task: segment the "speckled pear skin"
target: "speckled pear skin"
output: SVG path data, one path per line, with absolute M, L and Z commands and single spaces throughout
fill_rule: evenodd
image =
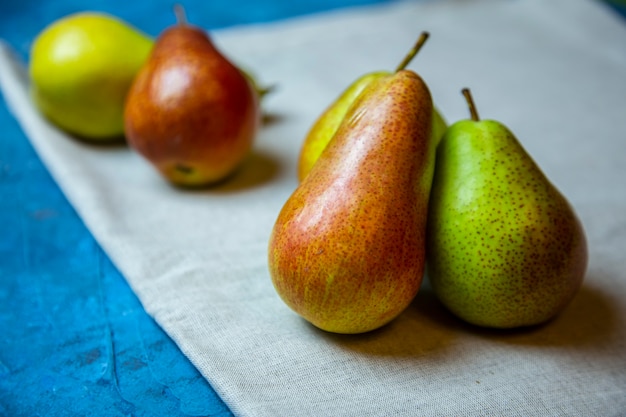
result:
M 425 258 L 425 232 L 429 193 L 434 169 L 435 147 L 431 145 L 432 100 L 427 86 L 416 73 L 404 70 L 395 74 L 379 78 L 370 83 L 357 99 L 333 138 L 311 171 L 286 202 L 276 221 L 269 242 L 269 270 L 276 290 L 286 304 L 312 324 L 326 331 L 340 333 L 363 333 L 380 327 L 392 320 L 406 308 L 417 293 L 423 277 Z
M 298 178 L 300 182 L 306 177 L 317 160 L 336 132 L 343 119 L 348 112 L 351 106 L 367 85 L 377 78 L 391 75 L 393 73 L 386 71 L 379 71 L 366 74 L 360 77 L 341 93 L 337 99 L 327 107 L 314 123 L 304 139 L 299 155 L 298 166 Z M 432 139 L 437 141 L 440 140 L 447 129 L 447 123 L 439 111 L 435 108 L 432 114 L 433 119 L 432 124 Z
M 499 122 L 463 120 L 456 123 L 447 131 L 438 148 L 429 212 L 428 231 L 428 276 L 435 292 L 444 305 L 457 316 L 474 325 L 498 328 L 512 328 L 540 324 L 555 316 L 572 300 L 582 283 L 587 265 L 587 246 L 583 228 L 573 209 L 563 196 L 550 182 L 511 132 Z
M 310 171 L 313 165 L 318 159 L 324 149 L 328 144 L 344 118 L 350 107 L 368 84 L 376 78 L 390 74 L 381 71 L 369 73 L 360 77 L 339 95 L 337 99 L 327 107 L 314 123 L 305 138 L 299 155 L 298 166 L 298 178 L 301 182 Z

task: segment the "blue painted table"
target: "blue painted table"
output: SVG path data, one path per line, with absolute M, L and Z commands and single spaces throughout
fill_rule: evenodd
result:
M 169 338 L 145 312 L 121 275 L 102 251 L 44 167 L 2 99 L 0 99 L 0 344 L 0 416 L 68 415 L 127 416 L 231 416 L 231 412 Z M 153 36 L 174 22 L 170 1 L 131 2 L 116 0 L 68 0 L 36 2 L 31 0 L 0 3 L 0 37 L 10 44 L 24 61 L 28 60 L 29 47 L 35 36 L 45 25 L 69 13 L 84 10 L 102 10 L 118 16 Z M 308 0 L 301 2 L 285 2 L 278 0 L 245 0 L 241 2 L 188 0 L 184 4 L 191 22 L 210 30 L 238 24 L 277 20 L 293 16 L 349 6 L 380 2 L 385 0 Z M 614 1 L 610 6 L 626 17 L 625 1 Z

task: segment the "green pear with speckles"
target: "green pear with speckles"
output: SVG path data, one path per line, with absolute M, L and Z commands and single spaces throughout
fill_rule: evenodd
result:
M 584 230 L 571 205 L 548 179 L 507 127 L 496 121 L 479 119 L 468 88 L 462 91 L 468 102 L 472 118 L 454 123 L 439 143 L 429 209 L 427 236 L 428 277 L 438 298 L 455 315 L 472 324 L 496 328 L 512 328 L 540 324 L 552 318 L 564 309 L 574 297 L 581 285 L 586 271 L 588 254 Z

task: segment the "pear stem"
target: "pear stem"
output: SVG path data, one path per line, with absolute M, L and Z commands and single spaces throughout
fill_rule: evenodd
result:
M 471 92 L 469 88 L 463 88 L 461 92 L 464 96 L 467 102 L 472 120 L 475 121 L 480 121 L 480 120 Z
M 178 3 L 174 5 L 174 13 L 176 17 L 176 20 L 179 25 L 187 25 L 188 21 L 186 15 L 185 9 L 182 5 Z
M 417 54 L 423 45 L 429 37 L 429 33 L 425 31 L 421 33 L 421 34 L 417 41 L 413 47 L 404 58 L 394 71 L 398 72 L 406 68 L 408 65 Z

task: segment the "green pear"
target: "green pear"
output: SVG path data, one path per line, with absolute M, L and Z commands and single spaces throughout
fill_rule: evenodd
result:
M 310 129 L 301 147 L 298 164 L 298 177 L 301 182 L 309 172 L 329 142 L 344 118 L 350 107 L 367 85 L 378 78 L 390 75 L 390 71 L 376 71 L 364 75 L 360 77 L 344 90 L 334 102 L 330 104 L 314 123 Z M 429 36 L 428 32 L 423 32 L 416 43 L 395 70 L 397 72 L 405 68 L 417 54 Z M 447 129 L 447 125 L 440 112 L 435 108 L 433 112 L 432 134 L 434 139 L 439 140 Z
M 425 261 L 425 232 L 428 201 L 434 166 L 435 147 L 431 135 L 433 106 L 430 92 L 421 77 L 408 69 L 374 79 L 357 98 L 319 160 L 285 203 L 276 221 L 270 238 L 268 256 L 269 269 L 276 291 L 289 307 L 318 328 L 335 333 L 362 333 L 381 327 L 395 318 L 407 307 L 418 291 L 422 280 Z
M 124 134 L 123 115 L 125 97 L 136 74 L 147 58 L 154 43 L 150 38 L 121 20 L 106 14 L 91 12 L 84 12 L 67 16 L 51 24 L 38 35 L 32 46 L 29 67 L 32 84 L 32 95 L 35 105 L 48 119 L 59 127 L 75 135 L 92 140 L 104 140 L 117 139 Z
M 498 328 L 512 328 L 539 324 L 547 321 L 563 310 L 574 297 L 582 283 L 587 265 L 587 248 L 584 230 L 571 205 L 548 179 L 507 127 L 496 121 L 480 120 L 468 90 L 464 89 L 472 119 L 459 121 L 450 127 L 439 144 L 429 210 L 427 247 L 428 251 L 428 277 L 437 296 L 450 311 L 462 319 L 475 325 Z

